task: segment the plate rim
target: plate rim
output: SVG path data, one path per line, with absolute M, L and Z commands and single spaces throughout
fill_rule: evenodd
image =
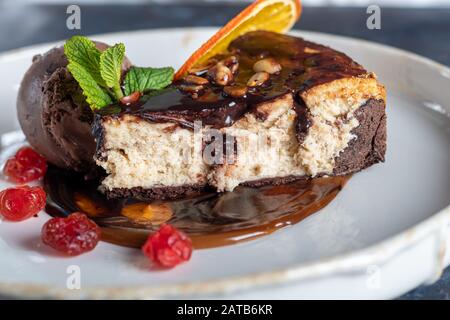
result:
M 450 262 L 445 260 L 447 254 L 446 245 L 449 235 L 447 229 L 450 225 L 450 204 L 436 213 L 403 231 L 365 248 L 311 262 L 298 264 L 270 271 L 251 273 L 241 276 L 220 277 L 212 280 L 191 282 L 182 282 L 171 284 L 154 286 L 144 285 L 136 285 L 108 287 L 101 286 L 85 288 L 81 290 L 69 290 L 48 285 L 27 283 L 16 283 L 0 282 L 0 294 L 9 297 L 31 298 L 36 297 L 42 297 L 62 299 L 138 299 L 188 297 L 206 295 L 221 295 L 259 289 L 270 286 L 288 285 L 293 286 L 306 279 L 315 279 L 321 276 L 327 276 L 365 269 L 370 264 L 384 264 L 404 250 L 431 236 L 437 236 L 439 241 L 436 247 L 436 270 L 426 282 L 433 282 L 439 278 L 443 270 Z M 325 36 L 338 41 L 344 41 L 357 43 L 397 55 L 404 55 L 437 71 L 443 75 L 450 75 L 450 67 L 418 54 L 394 47 L 362 39 L 325 33 L 294 29 L 289 34 L 304 36 Z M 95 34 L 88 36 L 93 38 L 122 37 L 133 35 L 167 32 L 213 32 L 217 27 L 185 27 L 181 28 L 163 28 Z M 62 44 L 64 40 L 60 40 L 18 48 L 0 53 L 0 64 L 9 60 L 16 60 L 40 51 L 44 48 Z

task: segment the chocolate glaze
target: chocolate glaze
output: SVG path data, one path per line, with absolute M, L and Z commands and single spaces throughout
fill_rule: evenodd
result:
M 318 85 L 342 78 L 365 75 L 366 70 L 347 56 L 328 47 L 316 44 L 303 39 L 282 34 L 264 31 L 255 31 L 246 34 L 238 38 L 231 43 L 226 54 L 213 57 L 211 61 L 217 61 L 233 56 L 237 57 L 239 64 L 238 73 L 235 75 L 233 85 L 246 86 L 248 80 L 254 74 L 253 67 L 254 63 L 264 58 L 271 57 L 281 64 L 282 68 L 278 74 L 271 75 L 269 81 L 262 86 L 250 89 L 245 96 L 237 98 L 230 97 L 225 94 L 222 87 L 209 82 L 198 94 L 197 98 L 179 89 L 185 84 L 182 79 L 156 96 L 144 96 L 141 101 L 131 106 L 124 107 L 117 105 L 109 106 L 98 111 L 98 120 L 108 116 L 119 117 L 127 113 L 152 122 L 174 122 L 186 127 L 192 128 L 195 120 L 201 120 L 204 125 L 210 125 L 217 128 L 230 126 L 246 113 L 253 111 L 258 104 L 268 101 L 286 94 L 292 94 L 298 105 L 297 111 L 298 117 L 299 137 L 303 136 L 309 125 L 306 109 L 298 94 Z M 198 75 L 204 76 L 207 70 L 199 71 Z
M 194 194 L 181 200 L 161 202 L 157 201 L 147 203 L 160 208 L 169 208 L 168 222 L 187 233 L 191 237 L 195 248 L 207 248 L 232 244 L 257 238 L 271 233 L 281 228 L 298 222 L 327 205 L 343 187 L 350 176 L 333 177 L 299 180 L 291 183 L 275 186 L 266 186 L 259 188 L 239 187 L 233 192 L 220 194 L 204 192 Z M 102 228 L 102 240 L 129 247 L 141 247 L 150 233 L 159 227 L 150 222 L 131 219 L 121 214 L 123 208 L 138 201 L 133 199 L 119 200 L 109 200 L 101 193 L 97 191 L 97 181 L 85 181 L 81 175 L 54 167 L 50 167 L 44 180 L 44 186 L 47 193 L 47 202 L 46 211 L 53 216 L 65 216 L 75 211 L 84 211 Z

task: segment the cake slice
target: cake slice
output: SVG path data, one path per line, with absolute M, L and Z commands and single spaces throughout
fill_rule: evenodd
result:
M 343 53 L 299 38 L 266 31 L 254 31 L 233 40 L 226 53 L 213 57 L 204 65 L 193 70 L 186 76 L 155 96 L 144 96 L 140 101 L 125 108 L 114 105 L 98 110 L 95 115 L 94 133 L 97 143 L 95 162 L 106 171 L 106 176 L 102 182 L 102 189 L 111 198 L 130 196 L 143 199 L 174 199 L 205 188 L 212 188 L 220 192 L 231 191 L 239 185 L 255 186 L 283 183 L 297 179 L 329 175 L 344 175 L 361 170 L 384 159 L 386 144 L 385 90 L 376 77 Z

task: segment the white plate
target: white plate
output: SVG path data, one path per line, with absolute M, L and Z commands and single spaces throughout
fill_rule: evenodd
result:
M 293 32 L 306 38 L 343 51 L 377 74 L 388 90 L 388 150 L 386 163 L 374 166 L 352 178 L 346 187 L 329 206 L 298 224 L 257 240 L 232 246 L 196 251 L 190 262 L 169 271 L 150 271 L 146 260 L 139 251 L 102 243 L 93 252 L 74 258 L 63 258 L 41 244 L 39 238 L 40 228 L 49 217 L 44 213 L 23 223 L 10 223 L 3 221 L 0 225 L 0 294 L 27 297 L 92 298 L 180 298 L 213 297 L 242 298 L 393 298 L 421 284 L 436 280 L 444 267 L 450 263 L 450 174 L 450 69 L 424 58 L 396 49 L 358 40 L 317 33 Z M 125 42 L 130 60 L 139 65 L 163 66 L 168 65 L 179 66 L 188 55 L 213 33 L 213 28 L 160 30 L 106 35 L 93 38 L 110 43 Z M 0 126 L 2 133 L 18 129 L 15 108 L 15 99 L 20 79 L 30 63 L 32 55 L 49 49 L 49 44 L 4 54 L 0 58 Z M 81 271 L 81 290 L 69 290 L 66 282 L 73 280 L 70 265 Z M 0 181 L 0 190 L 8 184 Z

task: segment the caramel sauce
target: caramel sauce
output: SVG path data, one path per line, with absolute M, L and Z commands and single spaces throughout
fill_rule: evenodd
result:
M 233 244 L 254 239 L 274 232 L 284 227 L 297 223 L 330 203 L 347 182 L 351 176 L 333 177 L 325 177 L 299 180 L 292 183 L 276 186 L 266 186 L 258 188 L 238 187 L 234 192 L 222 193 L 203 193 L 179 200 L 159 202 L 143 202 L 132 199 L 118 200 L 109 200 L 96 189 L 100 182 L 93 180 L 86 181 L 82 175 L 49 166 L 44 182 L 44 187 L 47 193 L 47 202 L 46 211 L 53 216 L 65 216 L 76 211 L 83 211 L 100 226 L 102 231 L 102 240 L 119 245 L 138 248 L 142 246 L 149 234 L 155 231 L 161 223 L 168 222 L 183 231 L 191 237 L 195 248 L 209 248 Z

